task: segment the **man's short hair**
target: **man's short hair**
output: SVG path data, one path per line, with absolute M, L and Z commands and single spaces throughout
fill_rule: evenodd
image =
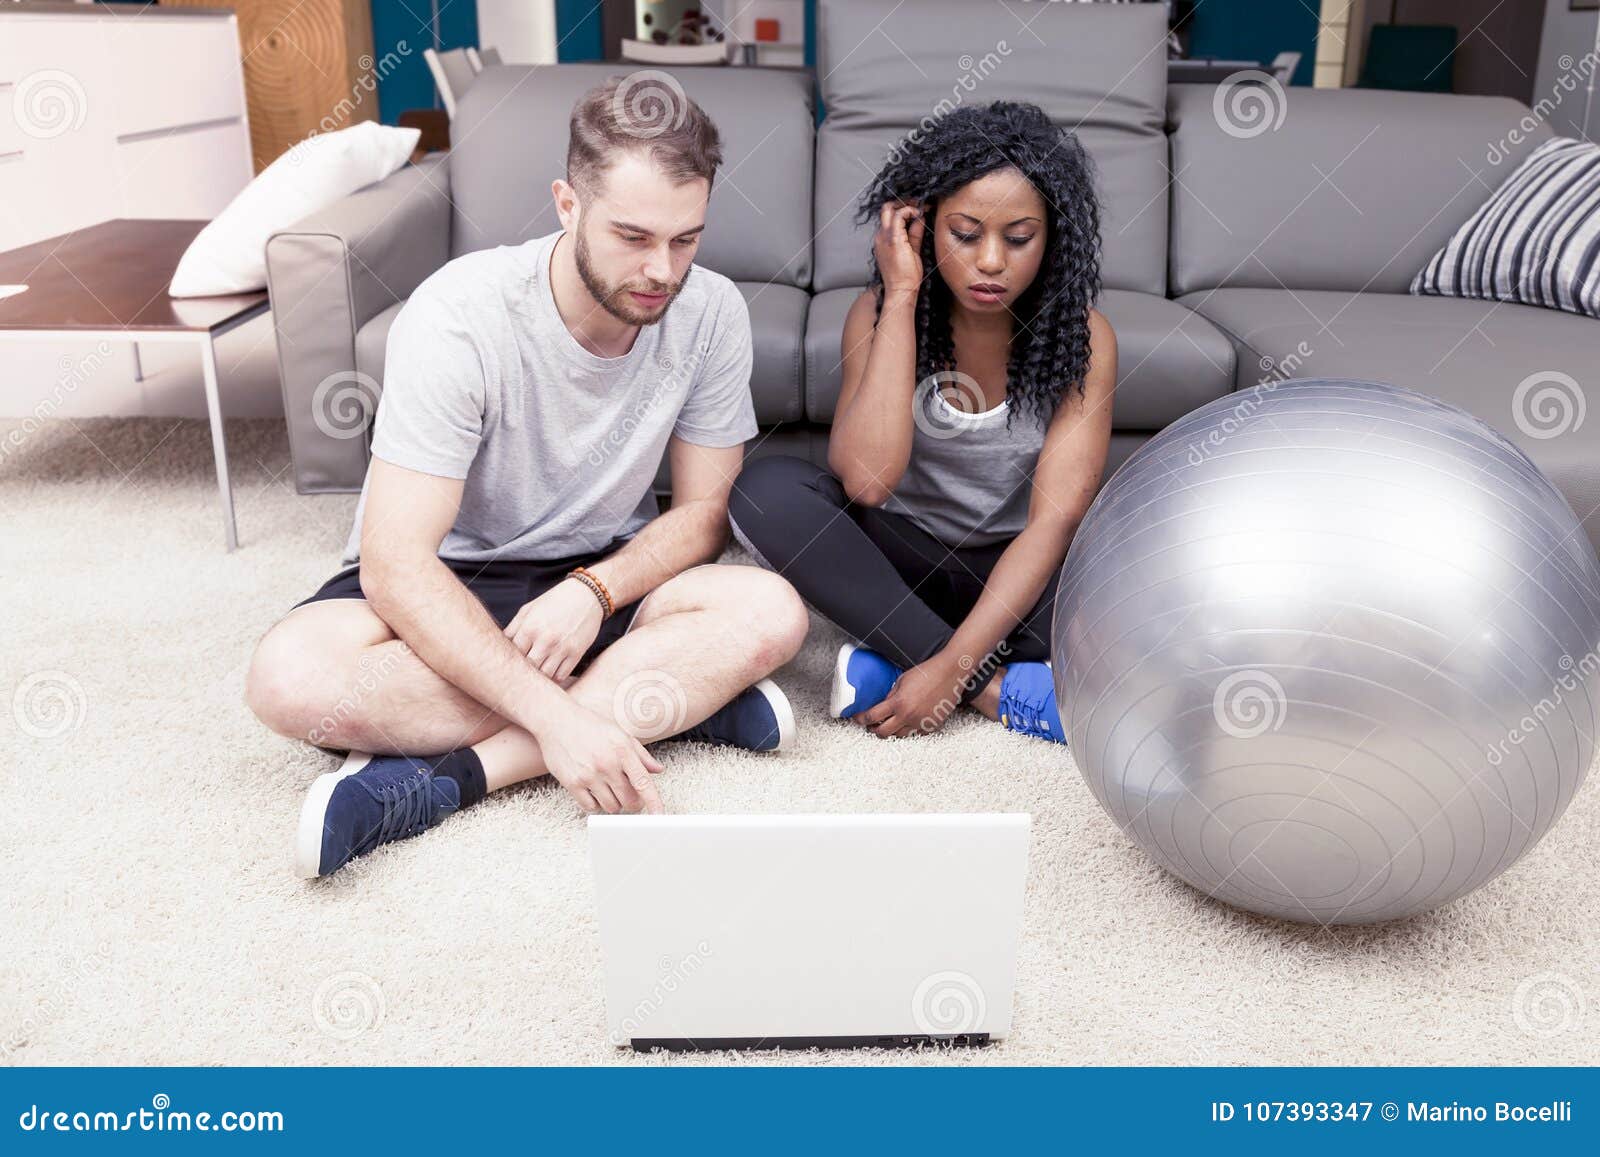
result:
M 710 184 L 722 159 L 720 136 L 713 122 L 667 73 L 643 71 L 611 80 L 585 94 L 572 109 L 567 160 L 567 180 L 582 194 L 598 188 L 605 174 L 623 153 L 631 150 L 645 155 L 677 184 L 703 178 Z

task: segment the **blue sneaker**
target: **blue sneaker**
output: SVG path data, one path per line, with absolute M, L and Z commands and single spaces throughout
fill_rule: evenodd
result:
M 903 670 L 879 654 L 858 644 L 846 644 L 839 650 L 828 712 L 835 718 L 848 719 L 877 705 L 885 700 Z
M 675 738 L 737 747 L 753 751 L 785 750 L 793 745 L 796 727 L 793 711 L 784 693 L 769 679 L 764 679 L 743 692 L 699 724 L 679 734 Z
M 1064 744 L 1067 740 L 1057 705 L 1052 670 L 1047 664 L 1039 662 L 1020 662 L 1007 665 L 1002 681 L 999 706 L 1000 722 L 1012 731 Z
M 296 840 L 295 864 L 298 875 L 307 879 L 331 874 L 356 856 L 362 855 L 385 843 L 419 834 L 460 808 L 460 790 L 455 780 L 443 775 L 435 776 L 427 766 L 403 757 L 377 756 L 352 751 L 341 769 L 320 776 L 310 787 L 302 808 Z

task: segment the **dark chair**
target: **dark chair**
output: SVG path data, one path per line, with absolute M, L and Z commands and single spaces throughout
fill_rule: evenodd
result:
M 1454 26 L 1421 25 L 1374 25 L 1370 31 L 1368 48 L 1356 87 L 1391 90 L 1453 92 L 1453 70 L 1458 31 Z

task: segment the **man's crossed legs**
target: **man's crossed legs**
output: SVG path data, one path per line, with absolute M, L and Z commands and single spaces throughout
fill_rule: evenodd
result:
M 295 856 L 302 875 L 325 874 L 379 844 L 421 831 L 486 793 L 548 773 L 537 740 L 437 675 L 408 648 L 364 600 L 350 597 L 301 604 L 270 630 L 257 647 L 247 680 L 247 701 L 260 720 L 282 735 L 353 753 L 344 768 L 321 778 L 307 797 Z M 565 689 L 574 701 L 646 743 L 675 736 L 739 743 L 741 732 L 768 730 L 775 714 L 779 730 L 792 734 L 794 723 L 783 695 L 762 680 L 797 653 L 809 624 L 803 603 L 784 579 L 756 568 L 713 564 L 692 568 L 663 583 L 639 602 L 625 633 L 614 639 L 603 633 Z M 643 803 L 633 789 L 601 787 L 574 796 L 585 811 L 639 811 Z

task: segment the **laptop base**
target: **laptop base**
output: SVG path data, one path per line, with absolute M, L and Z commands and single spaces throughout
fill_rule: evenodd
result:
M 637 1052 L 663 1051 L 676 1052 L 727 1050 L 755 1051 L 880 1048 L 892 1049 L 985 1047 L 991 1043 L 989 1032 L 941 1035 L 923 1034 L 795 1037 L 738 1038 L 634 1038 L 628 1043 Z

